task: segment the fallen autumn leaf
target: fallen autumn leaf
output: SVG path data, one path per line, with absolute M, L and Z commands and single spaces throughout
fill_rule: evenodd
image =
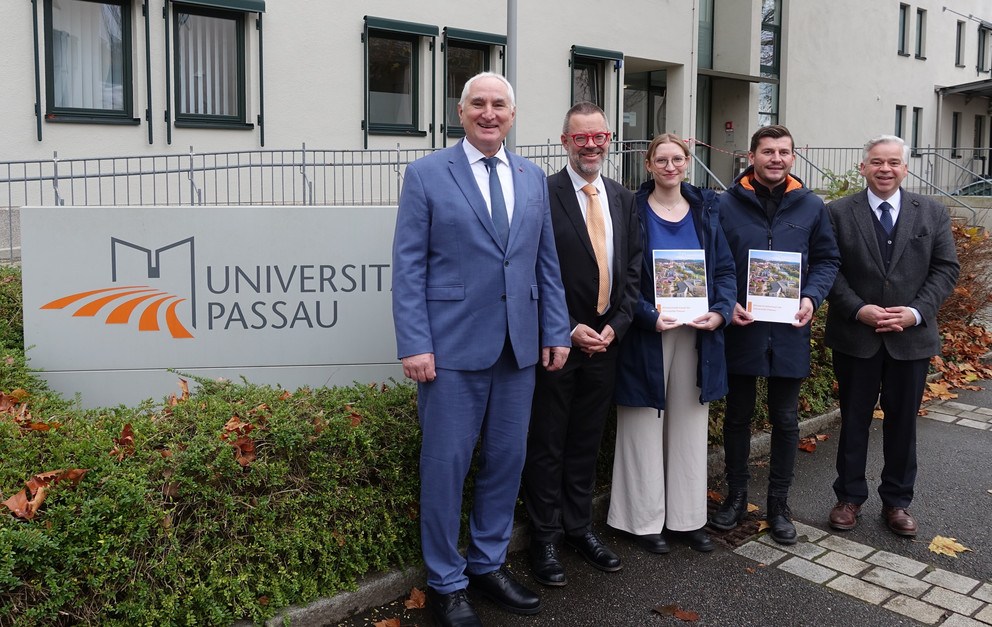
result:
M 424 592 L 415 587 L 411 590 L 410 597 L 404 602 L 406 609 L 423 609 L 426 605 L 426 596 Z
M 965 551 L 973 551 L 957 542 L 956 538 L 950 538 L 936 535 L 929 545 L 929 550 L 935 553 L 945 555 L 956 558 L 958 557 L 957 553 Z

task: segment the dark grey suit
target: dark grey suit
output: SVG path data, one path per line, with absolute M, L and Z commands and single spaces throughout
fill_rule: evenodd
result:
M 927 358 L 940 353 L 941 347 L 935 315 L 956 284 L 959 269 L 947 208 L 930 198 L 903 191 L 899 220 L 895 230 L 890 265 L 886 272 L 876 239 L 873 214 L 868 203 L 867 191 L 863 191 L 830 203 L 827 207 L 841 253 L 842 265 L 830 292 L 826 336 L 827 346 L 855 357 L 865 358 L 875 354 L 883 344 L 892 357 L 902 360 Z M 922 323 L 901 333 L 879 333 L 853 318 L 864 304 L 913 307 L 921 313 Z
M 891 237 L 889 265 L 884 264 L 877 222 L 865 191 L 830 203 L 827 207 L 841 256 L 841 266 L 830 293 L 825 342 L 834 352 L 834 361 L 840 394 L 842 426 L 837 462 L 838 477 L 833 486 L 839 500 L 859 505 L 867 499 L 865 472 L 868 432 L 875 403 L 881 388 L 881 406 L 885 416 L 883 428 L 885 462 L 878 491 L 885 506 L 906 507 L 912 499 L 916 473 L 915 424 L 930 357 L 942 350 L 935 314 L 956 285 L 959 269 L 947 208 L 931 199 L 902 190 L 899 216 Z M 880 332 L 856 319 L 857 311 L 868 304 L 883 307 L 907 306 L 919 311 L 922 323 L 899 332 Z

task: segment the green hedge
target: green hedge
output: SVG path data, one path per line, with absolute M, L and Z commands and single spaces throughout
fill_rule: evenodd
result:
M 0 484 L 6 498 L 21 488 L 25 480 L 40 472 L 71 468 L 89 469 L 78 485 L 56 484 L 33 521 L 0 515 L 0 624 L 40 625 L 60 621 L 107 625 L 228 624 L 243 617 L 259 622 L 289 604 L 307 602 L 352 587 L 362 574 L 419 561 L 418 518 L 419 484 L 416 471 L 420 437 L 412 386 L 299 390 L 287 398 L 281 390 L 263 386 L 203 383 L 199 392 L 165 412 L 121 407 L 102 411 L 72 411 L 49 417 L 62 425 L 48 432 L 25 430 L 10 420 L 0 421 L 0 448 L 4 453 Z M 242 467 L 229 440 L 220 439 L 230 418 L 251 424 L 256 460 Z M 133 426 L 133 453 L 111 455 L 126 423 Z

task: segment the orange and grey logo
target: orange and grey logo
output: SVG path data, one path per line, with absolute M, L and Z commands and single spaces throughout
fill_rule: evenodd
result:
M 42 310 L 58 310 L 74 307 L 72 317 L 95 317 L 103 311 L 107 311 L 105 323 L 127 325 L 136 319 L 138 331 L 156 331 L 167 330 L 173 338 L 193 338 L 192 334 L 182 320 L 187 319 L 190 327 L 196 329 L 194 237 L 190 237 L 153 250 L 117 238 L 111 237 L 111 282 L 127 281 L 129 285 L 99 288 L 62 297 L 42 306 Z M 163 257 L 169 257 L 171 272 L 163 272 L 162 263 Z

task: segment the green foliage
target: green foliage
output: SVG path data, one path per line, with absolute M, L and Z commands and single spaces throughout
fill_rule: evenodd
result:
M 826 177 L 826 188 L 817 190 L 818 193 L 824 196 L 827 201 L 835 200 L 859 191 L 864 187 L 863 179 L 857 166 L 853 166 L 849 170 L 842 174 L 837 174 L 829 169 L 823 170 Z
M 18 268 L 7 266 L 0 266 L 0 348 L 6 348 L 23 347 L 23 321 L 21 295 L 21 274 Z
M 49 432 L 23 431 L 10 420 L 0 420 L 0 449 L 5 453 L 0 472 L 0 491 L 11 496 L 34 474 L 65 468 L 90 469 L 78 486 L 54 486 L 33 521 L 0 515 L 0 624 L 39 625 L 59 622 L 114 625 L 229 624 L 242 617 L 259 623 L 291 603 L 305 603 L 352 587 L 366 573 L 420 560 L 417 463 L 419 436 L 413 386 L 384 387 L 359 385 L 344 389 L 298 390 L 290 397 L 271 387 L 202 381 L 198 393 L 168 410 L 147 408 L 65 412 L 57 418 L 62 426 Z M 238 464 L 230 440 L 221 439 L 227 422 L 234 416 L 249 424 L 257 458 L 246 468 Z M 109 455 L 127 423 L 134 429 L 134 455 Z

